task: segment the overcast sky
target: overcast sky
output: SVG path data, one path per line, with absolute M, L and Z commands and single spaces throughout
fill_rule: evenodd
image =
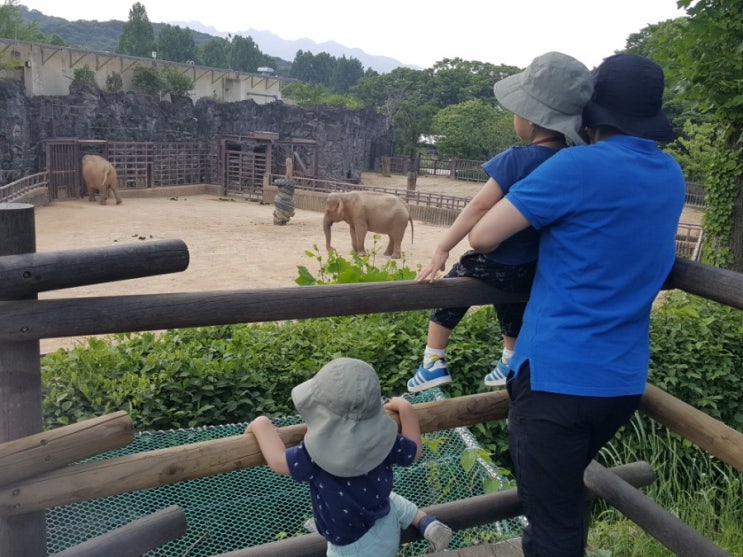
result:
M 599 64 L 603 58 L 624 47 L 627 37 L 649 24 L 685 15 L 685 11 L 677 9 L 675 0 L 459 0 L 452 2 L 441 2 L 410 0 L 372 0 L 366 3 L 347 0 L 141 0 L 151 22 L 178 24 L 184 27 L 190 22 L 197 22 L 221 32 L 239 34 L 250 29 L 270 31 L 284 39 L 308 38 L 318 43 L 334 41 L 350 48 L 359 48 L 368 54 L 392 57 L 404 64 L 428 68 L 445 57 L 525 67 L 534 57 L 553 49 L 576 57 L 590 68 Z M 135 0 L 19 0 L 20 5 L 69 20 L 127 20 Z

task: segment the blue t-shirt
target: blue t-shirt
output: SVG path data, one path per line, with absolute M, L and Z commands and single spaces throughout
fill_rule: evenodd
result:
M 484 172 L 498 183 L 504 196 L 508 193 L 512 185 L 529 174 L 542 163 L 555 154 L 558 150 L 536 145 L 529 145 L 510 148 L 497 155 L 482 165 Z M 529 227 L 506 240 L 487 256 L 490 260 L 507 265 L 522 265 L 536 261 L 538 250 L 539 234 L 534 228 Z
M 291 478 L 301 482 L 309 482 L 313 514 L 319 533 L 329 542 L 335 545 L 347 545 L 361 538 L 374 524 L 376 520 L 388 514 L 390 510 L 389 496 L 393 486 L 393 465 L 410 466 L 414 461 L 417 450 L 417 443 L 399 434 L 387 458 L 378 466 L 364 475 L 352 477 L 339 477 L 330 474 L 313 462 L 303 443 L 285 450 Z
M 507 198 L 540 233 L 539 254 L 535 279 L 510 367 L 516 371 L 529 360 L 533 390 L 588 396 L 617 396 L 642 394 L 645 388 L 649 358 L 649 323 L 652 304 L 675 262 L 675 238 L 685 196 L 684 176 L 677 162 L 659 149 L 654 141 L 619 134 L 592 145 L 564 149 L 511 188 Z

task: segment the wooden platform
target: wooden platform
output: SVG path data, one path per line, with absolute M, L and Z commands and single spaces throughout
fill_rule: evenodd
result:
M 435 553 L 427 555 L 434 557 L 523 557 L 520 538 L 515 538 L 494 544 L 484 544 L 461 549 Z

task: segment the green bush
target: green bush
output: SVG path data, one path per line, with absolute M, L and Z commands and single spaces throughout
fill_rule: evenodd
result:
M 159 71 L 155 68 L 141 66 L 134 68 L 132 83 L 135 90 L 145 94 L 155 96 L 165 89 L 165 83 Z
M 95 72 L 87 65 L 83 66 L 85 67 L 75 69 L 73 73 L 73 81 L 93 86 L 97 86 L 95 79 Z

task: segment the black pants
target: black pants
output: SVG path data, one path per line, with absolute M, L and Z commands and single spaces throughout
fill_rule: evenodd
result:
M 455 263 L 445 277 L 452 278 L 467 277 L 476 278 L 509 293 L 521 294 L 528 298 L 534 278 L 536 267 L 536 261 L 521 265 L 507 265 L 494 262 L 484 254 L 470 250 L 461 256 L 459 262 Z M 497 316 L 502 336 L 517 337 L 521 329 L 526 302 L 493 305 Z M 450 330 L 454 329 L 466 314 L 468 307 L 459 307 L 455 308 L 437 308 L 432 310 L 430 320 Z
M 519 499 L 528 522 L 522 538 L 522 545 L 525 557 L 580 557 L 584 556 L 586 490 L 583 479 L 585 469 L 601 448 L 632 415 L 639 405 L 640 395 L 613 397 L 597 397 L 565 395 L 531 390 L 530 371 L 528 361 L 514 379 L 512 371 L 507 385 L 510 401 L 508 420 L 509 448 L 514 465 Z

